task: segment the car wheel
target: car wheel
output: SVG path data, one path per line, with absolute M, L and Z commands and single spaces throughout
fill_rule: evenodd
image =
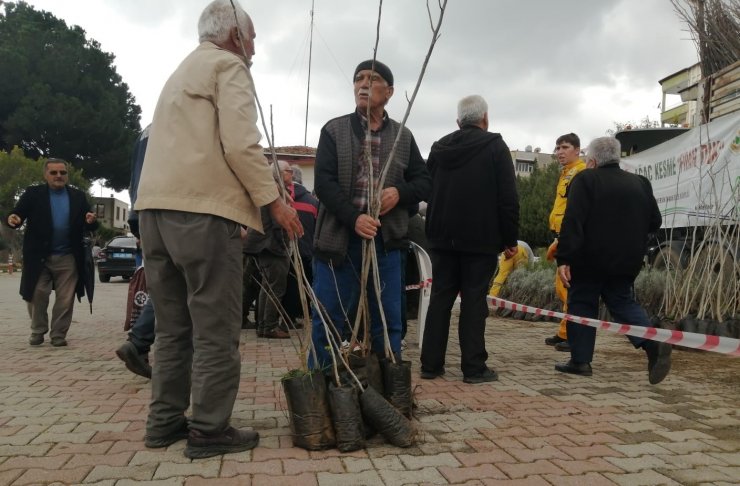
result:
M 100 282 L 106 283 L 110 281 L 111 276 L 106 274 L 99 274 L 99 278 Z

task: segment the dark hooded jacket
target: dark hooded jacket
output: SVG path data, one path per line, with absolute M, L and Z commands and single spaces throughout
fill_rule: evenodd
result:
M 432 176 L 433 184 L 426 215 L 426 232 L 430 248 L 482 254 L 498 254 L 506 247 L 516 247 L 518 236 L 519 206 L 513 165 L 509 149 L 500 134 L 488 132 L 476 126 L 465 126 L 433 144 L 427 163 L 427 167 Z

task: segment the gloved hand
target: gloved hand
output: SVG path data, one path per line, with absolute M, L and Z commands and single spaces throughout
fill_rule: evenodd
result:
M 556 238 L 551 244 L 548 248 L 546 255 L 546 260 L 549 261 L 553 261 L 555 258 L 555 254 L 557 250 L 558 244 L 558 239 Z

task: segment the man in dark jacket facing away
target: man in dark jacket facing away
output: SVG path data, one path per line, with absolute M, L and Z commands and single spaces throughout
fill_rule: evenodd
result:
M 71 324 L 75 293 L 80 299 L 84 294 L 84 259 L 83 232 L 97 230 L 96 214 L 92 212 L 84 192 L 67 185 L 69 168 L 64 160 L 49 158 L 44 165 L 44 178 L 47 184 L 28 187 L 7 219 L 7 224 L 12 228 L 19 228 L 26 222 L 23 249 L 23 268 L 20 293 L 27 302 L 32 323 L 29 343 L 33 346 L 42 345 L 45 333 L 50 332 L 51 344 L 56 347 L 67 345 L 66 336 Z M 50 325 L 47 310 L 52 287 L 56 293 Z
M 432 146 L 427 165 L 432 177 L 433 185 L 427 211 L 426 230 L 433 268 L 432 291 L 425 326 L 421 359 L 421 378 L 432 379 L 443 374 L 452 307 L 459 292 L 461 299 L 461 307 L 458 332 L 461 350 L 461 366 L 465 383 L 481 383 L 497 380 L 497 373 L 486 366 L 488 355 L 485 345 L 485 321 L 488 315 L 486 296 L 497 262 L 497 255 L 503 250 L 511 257 L 517 250 L 519 207 L 512 161 L 509 149 L 500 134 L 488 132 L 488 106 L 480 95 L 464 97 L 458 104 L 458 130 L 444 137 Z
M 646 312 L 634 299 L 634 281 L 640 270 L 647 247 L 648 233 L 657 231 L 661 224 L 661 215 L 647 178 L 621 170 L 619 164 L 621 148 L 619 141 L 611 137 L 601 137 L 592 141 L 587 150 L 587 165 L 595 164 L 596 170 L 581 171 L 572 181 L 556 255 L 559 275 L 568 289 L 568 308 L 571 315 L 597 319 L 600 296 L 616 322 L 648 327 L 652 327 Z M 571 347 L 571 359 L 565 364 L 556 365 L 555 369 L 560 372 L 590 376 L 595 340 L 595 328 L 568 321 L 567 326 L 568 341 Z M 671 345 L 632 336 L 628 336 L 633 345 L 646 351 L 648 358 L 649 383 L 654 384 L 661 382 L 669 372 L 671 364 Z

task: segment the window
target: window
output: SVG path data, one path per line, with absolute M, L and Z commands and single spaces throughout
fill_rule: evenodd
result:
M 115 219 L 116 221 L 120 220 L 120 207 L 116 207 L 116 215 Z
M 105 218 L 105 205 L 100 203 L 99 203 L 97 204 L 96 205 L 96 217 L 101 219 Z

